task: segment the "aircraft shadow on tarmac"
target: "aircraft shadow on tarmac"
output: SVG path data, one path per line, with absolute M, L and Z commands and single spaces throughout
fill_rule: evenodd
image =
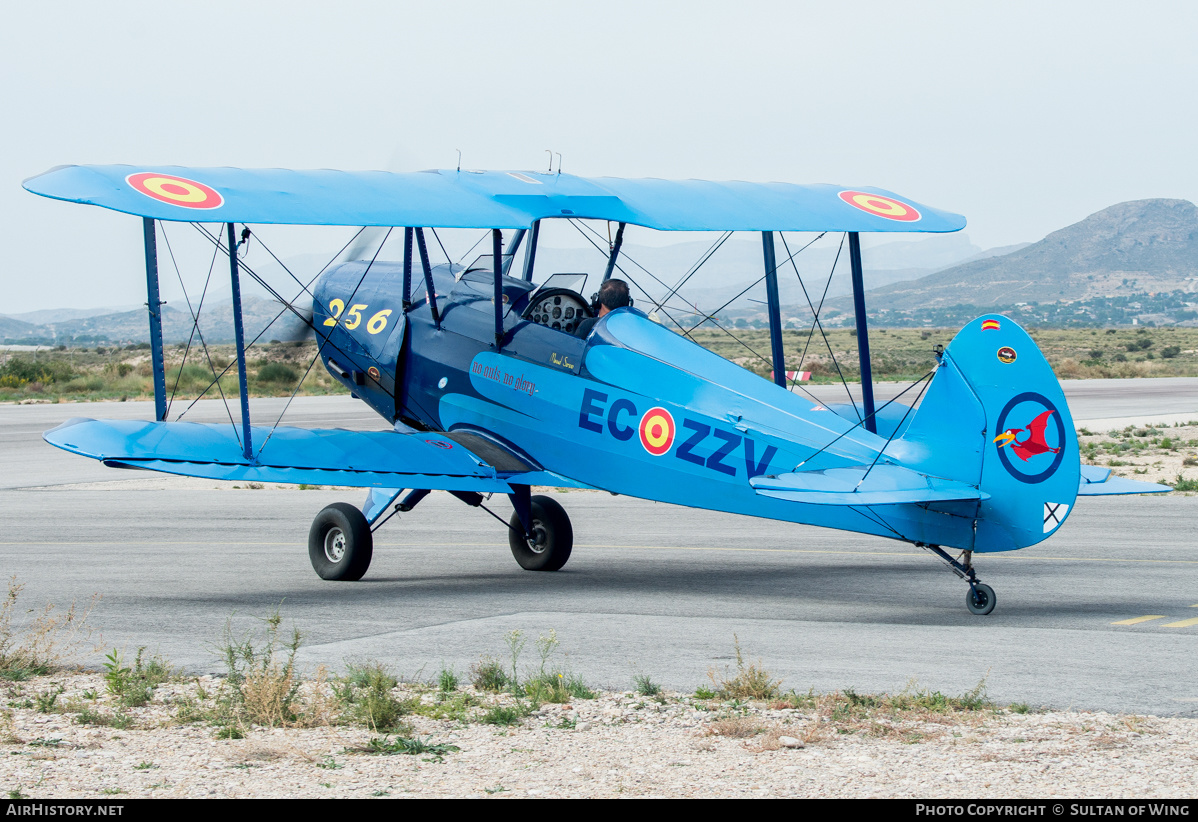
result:
M 1150 606 L 1143 604 L 1112 602 L 1110 591 L 1094 599 L 1079 591 L 1067 598 L 1042 598 L 1046 580 L 1012 573 L 1010 568 L 1000 568 L 986 577 L 1000 583 L 1000 609 L 987 618 L 973 617 L 957 607 L 965 595 L 966 585 L 937 567 L 917 561 L 855 557 L 841 561 L 804 560 L 801 565 L 773 561 L 748 564 L 705 560 L 697 567 L 682 559 L 612 564 L 607 557 L 550 574 L 509 571 L 470 571 L 468 557 L 461 564 L 443 565 L 444 572 L 387 573 L 385 558 L 360 582 L 295 584 L 294 580 L 241 595 L 212 597 L 232 608 L 253 608 L 282 600 L 296 607 L 361 608 L 364 619 L 377 607 L 416 609 L 434 607 L 470 611 L 515 610 L 608 611 L 737 617 L 752 613 L 755 618 L 952 626 L 1020 623 L 1032 627 L 1047 627 Z

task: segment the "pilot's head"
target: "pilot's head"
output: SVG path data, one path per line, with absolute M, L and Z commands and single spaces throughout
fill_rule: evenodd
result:
M 598 293 L 598 304 L 597 315 L 601 317 L 615 309 L 631 305 L 629 289 L 626 283 L 619 279 L 608 279 L 601 284 Z

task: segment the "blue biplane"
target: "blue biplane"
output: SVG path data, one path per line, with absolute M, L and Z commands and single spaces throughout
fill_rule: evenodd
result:
M 309 554 L 322 579 L 358 580 L 372 558 L 372 532 L 393 512 L 410 510 L 432 490 L 443 490 L 474 506 L 498 491 L 512 500 L 509 540 L 515 558 L 525 570 L 558 571 L 571 556 L 571 521 L 557 501 L 530 493 L 531 485 L 588 488 L 683 505 L 842 529 L 896 539 L 930 549 L 970 584 L 966 603 L 973 614 L 991 613 L 996 594 L 976 577 L 972 554 L 1020 549 L 1043 541 L 1065 521 L 1078 495 L 1169 491 L 1081 465 L 1073 423 L 1061 387 L 1031 338 L 1010 318 L 986 315 L 966 325 L 937 357 L 918 403 L 874 406 L 862 280 L 859 232 L 951 232 L 964 228 L 965 218 L 874 188 L 732 182 L 588 179 L 558 173 L 442 171 L 403 173 L 65 165 L 25 181 L 25 189 L 43 196 L 108 208 L 143 217 L 156 421 L 74 419 L 44 434 L 50 444 L 113 465 L 225 480 L 326 484 L 369 488 L 364 510 L 339 502 L 319 513 L 310 531 Z M 539 228 L 548 219 L 589 219 L 618 224 L 603 280 L 617 271 L 626 226 L 668 231 L 760 232 L 769 319 L 774 383 L 718 356 L 631 306 L 605 313 L 583 339 L 572 332 L 597 309 L 565 274 L 539 279 L 535 267 Z M 403 261 L 353 260 L 325 269 L 312 290 L 313 310 L 305 319 L 318 336 L 319 354 L 331 374 L 395 427 L 381 432 L 254 427 L 250 422 L 237 248 L 255 223 L 403 227 Z M 227 239 L 211 235 L 229 258 L 240 385 L 240 426 L 168 421 L 161 335 L 155 221 L 223 223 Z M 862 378 L 863 402 L 840 407 L 816 403 L 786 388 L 774 232 L 843 232 L 848 235 Z M 431 265 L 424 231 L 441 227 L 490 229 L 491 251 L 471 266 Z M 527 238 L 522 268 L 512 270 L 518 249 Z

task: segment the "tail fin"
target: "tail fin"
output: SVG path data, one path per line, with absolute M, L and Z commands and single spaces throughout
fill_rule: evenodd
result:
M 979 502 L 973 550 L 981 552 L 1011 550 L 1039 543 L 1057 529 L 1072 509 L 1079 487 L 1080 459 L 1073 421 L 1062 390 L 1049 365 L 1029 335 L 1012 319 L 992 314 L 972 321 L 958 333 L 942 356 L 941 366 L 902 441 L 900 458 L 905 466 L 928 474 L 969 483 L 990 496 Z

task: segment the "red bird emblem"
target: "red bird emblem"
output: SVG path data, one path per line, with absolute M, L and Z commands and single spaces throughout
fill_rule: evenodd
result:
M 999 449 L 1009 444 L 1011 449 L 1021 460 L 1025 461 L 1034 456 L 1045 453 L 1059 453 L 1061 449 L 1048 446 L 1045 437 L 1045 431 L 1049 418 L 1055 411 L 1048 409 L 1033 419 L 1026 428 L 1009 428 L 992 441 L 998 444 Z M 1020 440 L 1018 435 L 1027 433 L 1026 438 Z

